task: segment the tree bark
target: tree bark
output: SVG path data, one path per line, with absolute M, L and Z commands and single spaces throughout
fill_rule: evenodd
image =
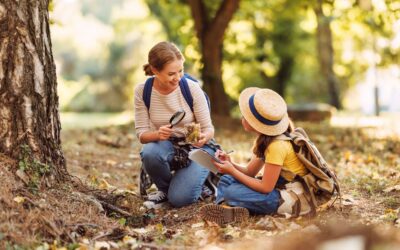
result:
M 226 29 L 234 14 L 239 7 L 239 0 L 224 0 L 220 6 L 215 16 L 211 19 L 208 15 L 209 11 L 204 4 L 202 0 L 189 0 L 189 5 L 193 16 L 196 33 L 199 40 L 202 56 L 203 67 L 201 73 L 204 84 L 204 89 L 209 95 L 212 106 L 212 113 L 224 116 L 229 116 L 229 100 L 224 88 L 222 78 L 222 62 L 223 40 Z
M 56 70 L 52 53 L 49 25 L 48 0 L 1 0 L 0 5 L 0 153 L 4 154 L 18 160 L 21 155 L 21 146 L 26 145 L 30 150 L 32 158 L 50 166 L 50 176 L 57 181 L 64 180 L 67 175 L 66 164 L 61 147 L 60 132 L 61 128 L 58 105 Z
M 337 79 L 333 70 L 334 58 L 334 54 L 332 42 L 332 34 L 330 26 L 330 20 L 325 15 L 322 8 L 323 0 L 318 0 L 314 11 L 316 15 L 317 21 L 317 46 L 319 62 L 323 79 L 327 83 L 330 99 L 330 104 L 334 106 L 339 109 L 341 108 L 341 104 L 339 96 L 339 90 L 338 83 Z

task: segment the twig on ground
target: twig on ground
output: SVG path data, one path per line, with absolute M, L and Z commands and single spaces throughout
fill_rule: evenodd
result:
M 132 214 L 113 205 L 103 201 L 100 201 L 100 202 L 105 209 L 108 209 L 116 212 L 122 215 L 127 216 L 133 216 Z

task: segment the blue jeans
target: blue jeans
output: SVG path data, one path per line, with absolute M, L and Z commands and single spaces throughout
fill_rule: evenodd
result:
M 148 174 L 159 190 L 168 194 L 168 202 L 175 207 L 181 207 L 196 202 L 199 198 L 201 194 L 203 185 L 209 173 L 209 170 L 192 161 L 190 162 L 189 166 L 176 171 L 172 175 L 170 168 L 170 164 L 174 154 L 173 144 L 167 140 L 163 141 L 153 142 L 145 144 L 140 154 L 143 164 L 143 166 Z M 214 149 L 206 145 L 202 148 L 213 154 L 215 153 Z
M 229 175 L 223 175 L 220 180 L 218 184 L 218 189 L 216 203 L 220 203 L 224 201 L 231 206 L 237 206 L 247 208 L 251 213 L 256 214 L 275 214 L 279 206 L 280 195 L 279 191 L 275 189 L 271 192 L 266 194 L 255 191 L 243 184 L 238 181 L 233 177 Z M 279 177 L 278 182 L 279 184 L 285 180 L 281 177 Z

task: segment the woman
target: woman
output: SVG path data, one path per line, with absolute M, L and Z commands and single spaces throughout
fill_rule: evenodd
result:
M 153 77 L 148 79 L 152 82 L 150 101 L 151 105 L 147 108 L 143 96 L 145 84 L 139 84 L 135 89 L 135 125 L 137 137 L 144 146 L 140 154 L 144 168 L 158 188 L 156 193 L 148 196 L 148 200 L 144 204 L 148 207 L 157 207 L 167 201 L 175 207 L 181 207 L 197 201 L 201 195 L 203 185 L 209 173 L 208 170 L 195 163 L 191 162 L 185 166 L 172 172 L 172 164 L 178 143 L 185 135 L 184 125 L 192 122 L 199 123 L 201 128 L 200 139 L 193 146 L 203 148 L 214 155 L 215 151 L 208 143 L 214 137 L 214 130 L 210 116 L 210 112 L 206 98 L 199 84 L 190 79 L 186 79 L 193 99 L 193 108 L 187 103 L 180 89 L 180 81 L 184 74 L 184 57 L 177 47 L 169 42 L 160 42 L 151 49 L 148 55 L 148 63 L 143 66 L 145 74 Z M 171 128 L 169 121 L 172 115 L 181 110 L 185 111 L 185 115 L 182 121 Z
M 280 139 L 285 132 L 291 132 L 293 128 L 288 117 L 286 104 L 282 97 L 272 90 L 251 87 L 244 90 L 239 96 L 239 105 L 242 116 L 242 125 L 245 131 L 255 133 L 257 137 L 253 149 L 253 157 L 245 168 L 232 162 L 228 154 L 217 150 L 216 155 L 223 163 L 214 162 L 220 173 L 224 174 L 219 182 L 216 203 L 219 204 L 224 203 L 229 206 L 213 205 L 206 205 L 201 208 L 202 217 L 207 220 L 216 222 L 220 224 L 245 220 L 250 212 L 256 214 L 272 214 L 276 213 L 280 204 L 280 194 L 277 187 L 293 180 L 293 176 L 289 172 L 302 176 L 306 175 L 308 171 L 295 154 L 291 141 Z M 261 179 L 255 177 L 263 167 L 263 174 Z

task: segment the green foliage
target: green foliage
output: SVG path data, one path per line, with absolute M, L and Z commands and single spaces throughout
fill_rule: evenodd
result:
M 7 241 L 5 244 L 5 250 L 26 250 L 29 248 L 24 248 L 24 247 L 17 245 L 19 244 L 14 244 Z
M 28 189 L 33 193 L 37 192 L 40 186 L 40 182 L 42 177 L 51 172 L 51 166 L 36 159 L 34 157 L 28 145 L 24 144 L 20 146 L 21 151 L 18 164 L 19 170 L 23 171 L 25 173 L 29 176 Z
M 68 243 L 67 250 L 72 250 L 79 249 L 80 248 L 80 244 L 78 243 L 70 243 L 69 245 Z
M 69 11 L 61 11 L 57 1 L 55 4 L 54 18 L 58 24 L 51 27 L 56 31 L 52 32 L 55 58 L 60 65 L 60 78 L 59 90 L 61 107 L 67 111 L 85 111 L 116 112 L 132 108 L 132 91 L 135 84 L 142 81 L 144 77 L 142 66 L 146 61 L 149 48 L 154 43 L 166 37 L 160 32 L 160 27 L 153 17 L 149 17 L 147 6 L 141 1 L 118 0 L 114 1 L 101 0 L 101 1 L 86 0 L 70 2 L 67 6 Z
M 176 44 L 182 51 L 185 57 L 185 71 L 198 71 L 199 69 L 200 57 L 198 56 L 199 50 L 198 43 L 194 28 L 194 23 L 192 19 L 189 7 L 185 1 L 179 0 L 145 0 L 153 16 L 157 18 L 162 26 L 168 40 Z M 211 1 L 214 3 L 218 1 Z
M 111 31 L 112 37 L 105 42 L 99 41 L 91 43 L 102 48 L 96 52 L 81 51 L 81 45 L 74 40 L 78 35 L 54 42 L 56 49 L 56 59 L 61 62 L 61 79 L 67 79 L 72 89 L 80 89 L 64 107 L 71 111 L 120 111 L 131 107 L 132 91 L 134 84 L 144 79 L 142 65 L 146 62 L 147 50 L 159 40 L 168 40 L 177 44 L 186 58 L 185 71 L 198 76 L 201 65 L 199 44 L 195 33 L 194 24 L 188 4 L 182 0 L 149 0 L 135 1 L 136 5 L 145 6 L 146 8 L 133 11 L 131 15 L 119 15 L 130 0 L 105 1 L 85 0 L 75 2 L 81 12 L 76 14 L 79 20 L 100 25 L 105 32 Z M 273 88 L 282 94 L 289 103 L 328 102 L 329 95 L 326 83 L 321 81 L 316 42 L 317 22 L 314 9 L 318 1 L 272 0 L 270 1 L 241 1 L 240 6 L 229 26 L 225 36 L 222 50 L 223 56 L 223 76 L 225 91 L 235 101 L 241 90 L 250 86 Z M 387 0 L 380 8 L 374 1 L 337 1 L 325 0 L 322 7 L 326 16 L 325 21 L 331 25 L 334 54 L 334 71 L 339 81 L 339 88 L 342 93 L 365 77 L 365 71 L 376 63 L 379 68 L 398 63 L 400 59 L 400 47 L 391 47 L 390 42 L 395 36 L 394 24 L 400 17 L 400 11 L 396 2 Z M 214 16 L 222 1 L 202 0 L 208 11 L 205 19 L 209 21 Z M 366 53 L 375 52 L 378 56 L 375 62 L 365 58 Z
M 255 2 L 242 2 L 238 13 L 235 17 L 232 27 L 239 23 L 246 28 L 240 29 L 230 29 L 227 34 L 225 57 L 233 69 L 231 70 L 239 75 L 240 81 L 238 88 L 229 94 L 233 97 L 237 96 L 242 89 L 251 86 L 255 86 L 271 88 L 283 94 L 287 94 L 289 102 L 293 96 L 300 96 L 307 99 L 320 95 L 315 95 L 308 90 L 314 88 L 300 87 L 308 83 L 313 83 L 316 62 L 313 36 L 310 31 L 306 30 L 300 25 L 303 20 L 307 18 L 307 12 L 302 6 L 302 2 L 286 0 L 281 1 Z M 294 91 L 290 91 L 290 86 L 294 86 Z M 243 35 L 247 32 L 247 39 Z
M 120 218 L 118 221 L 121 226 L 127 225 L 126 224 L 126 220 L 127 222 L 126 218 Z
M 107 0 L 84 0 L 80 2 L 82 2 L 81 9 L 83 15 L 93 15 L 98 19 L 107 24 L 111 22 L 113 8 L 110 8 L 109 2 L 111 1 Z M 125 1 L 123 0 L 113 0 L 113 5 L 121 5 Z
M 363 176 L 356 182 L 358 182 L 357 185 L 360 190 L 368 192 L 371 195 L 377 195 L 380 193 L 382 193 L 387 184 L 387 181 L 383 179 L 382 178 L 378 179 L 371 178 L 371 176 Z
M 383 202 L 386 207 L 393 209 L 397 209 L 400 205 L 400 198 L 395 196 L 388 196 L 387 198 L 386 196 Z

